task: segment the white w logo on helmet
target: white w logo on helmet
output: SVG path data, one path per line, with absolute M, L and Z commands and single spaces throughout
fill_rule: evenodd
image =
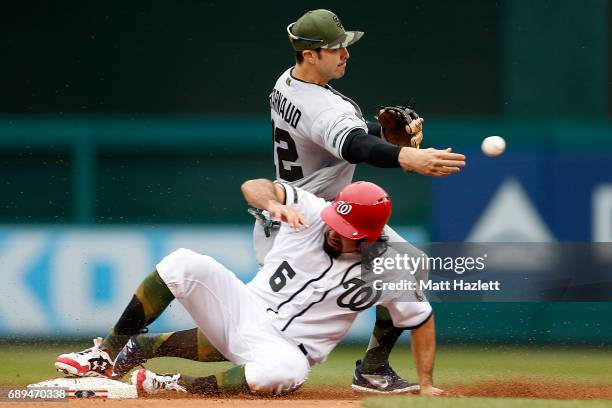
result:
M 352 209 L 352 205 L 349 204 L 344 201 L 338 201 L 337 203 L 336 212 L 342 215 L 346 215 L 350 213 Z

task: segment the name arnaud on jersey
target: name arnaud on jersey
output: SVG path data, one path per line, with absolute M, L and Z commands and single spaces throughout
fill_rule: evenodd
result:
M 297 128 L 298 123 L 302 115 L 301 111 L 286 98 L 281 92 L 274 88 L 269 96 L 270 104 L 271 109 L 284 119 L 284 121 L 294 128 Z

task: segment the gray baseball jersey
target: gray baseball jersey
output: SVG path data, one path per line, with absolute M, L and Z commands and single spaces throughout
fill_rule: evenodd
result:
M 352 182 L 355 166 L 342 158 L 341 153 L 347 134 L 358 127 L 367 131 L 367 126 L 359 107 L 354 101 L 338 92 L 328 85 L 324 86 L 305 82 L 292 77 L 292 68 L 285 71 L 278 79 L 269 97 L 273 127 L 274 147 L 274 156 L 277 180 L 292 184 L 327 200 L 333 200 L 340 190 Z M 259 265 L 263 264 L 264 257 L 273 245 L 276 230 L 272 231 L 269 237 L 265 237 L 262 225 L 256 222 L 253 233 L 255 255 Z
M 316 84 L 304 82 L 292 76 L 291 69 L 287 69 L 278 79 L 270 95 L 271 116 L 274 128 L 274 154 L 277 179 L 301 188 L 329 201 L 333 200 L 341 189 L 351 183 L 356 166 L 343 159 L 341 153 L 346 136 L 354 129 L 360 128 L 367 132 L 367 125 L 357 104 L 328 85 L 322 86 Z M 266 237 L 260 223 L 256 222 L 253 232 L 253 240 L 256 259 L 261 267 L 265 256 L 273 245 L 277 230 L 271 230 L 271 236 Z M 384 232 L 392 243 L 406 241 L 387 225 Z
M 292 76 L 292 69 L 288 69 L 279 77 L 269 97 L 274 133 L 274 156 L 277 179 L 297 186 L 327 200 L 333 200 L 341 189 L 351 183 L 355 168 L 354 164 L 348 163 L 341 155 L 342 149 L 346 136 L 354 129 L 361 128 L 367 132 L 367 125 L 357 104 L 328 85 L 322 86 L 316 84 L 304 82 Z

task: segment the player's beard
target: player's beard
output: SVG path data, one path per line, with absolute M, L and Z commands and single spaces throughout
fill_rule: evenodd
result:
M 343 77 L 345 74 L 347 65 L 346 62 L 345 62 L 343 67 L 338 67 L 337 73 L 336 74 L 335 79 L 339 79 Z
M 324 235 L 324 241 L 323 245 L 325 252 L 333 258 L 338 258 L 342 253 L 342 248 L 336 248 L 331 246 L 328 242 L 328 235 L 329 231 L 327 231 Z
M 342 78 L 345 74 L 346 69 L 346 65 L 344 65 L 344 68 L 340 68 L 340 66 L 336 66 L 334 70 L 330 72 L 328 76 L 329 78 L 329 80 L 336 79 L 336 80 Z

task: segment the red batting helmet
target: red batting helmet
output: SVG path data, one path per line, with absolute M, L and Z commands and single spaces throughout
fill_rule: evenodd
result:
M 378 185 L 369 182 L 360 181 L 351 184 L 342 189 L 334 201 L 321 212 L 321 217 L 326 224 L 341 235 L 347 238 L 356 240 L 364 238 L 368 241 L 376 241 L 379 237 L 391 214 L 391 201 L 388 194 Z

